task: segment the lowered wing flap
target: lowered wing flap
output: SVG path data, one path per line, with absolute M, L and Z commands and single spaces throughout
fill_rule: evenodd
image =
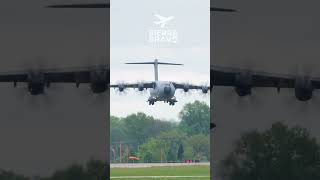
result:
M 118 88 L 119 86 L 123 86 L 125 88 L 138 88 L 140 84 L 138 83 L 121 83 L 117 84 L 113 84 L 109 86 L 113 88 Z M 142 87 L 146 89 L 150 88 L 154 88 L 154 82 L 149 83 L 151 82 L 147 83 L 140 83 L 144 86 Z

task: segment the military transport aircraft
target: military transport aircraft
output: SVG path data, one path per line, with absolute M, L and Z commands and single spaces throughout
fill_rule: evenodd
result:
M 210 78 L 211 88 L 214 86 L 230 86 L 235 88 L 236 93 L 240 96 L 244 96 L 252 94 L 252 88 L 264 88 L 273 87 L 277 89 L 277 92 L 280 92 L 281 88 L 294 88 L 295 96 L 299 101 L 306 101 L 311 99 L 313 94 L 313 90 L 320 89 L 320 78 L 316 77 L 312 77 L 307 75 L 281 74 L 271 73 L 259 71 L 255 71 L 248 69 L 244 69 L 227 67 L 215 66 L 211 66 L 210 74 L 211 76 Z
M 296 98 L 301 101 L 306 101 L 312 99 L 313 89 L 320 89 L 320 78 L 318 78 L 307 76 L 287 75 L 255 71 L 250 69 L 244 69 L 227 67 L 211 66 L 210 69 L 210 90 L 215 86 L 229 86 L 234 87 L 236 92 L 239 96 L 243 96 L 250 95 L 252 91 L 252 88 L 262 87 L 275 87 L 279 93 L 281 88 L 294 88 Z M 110 8 L 110 3 L 96 3 L 94 4 L 73 4 L 57 5 L 47 6 L 54 8 Z M 57 82 L 59 78 L 60 81 L 76 82 L 74 83 L 79 84 L 80 80 L 76 81 L 75 76 L 76 72 L 63 72 L 60 74 L 56 72 L 54 76 L 60 77 L 57 79 L 52 79 Z M 82 71 L 86 77 L 80 82 L 91 82 L 93 87 L 97 86 L 97 78 L 93 75 L 95 71 L 87 69 L 86 71 Z M 18 77 L 22 76 L 6 76 L 0 75 L 0 81 L 13 82 L 18 82 Z M 210 11 L 230 12 L 234 12 L 236 10 L 229 9 L 210 7 Z M 29 75 L 25 73 L 22 80 L 31 82 L 33 76 Z M 46 79 L 40 83 L 40 88 L 44 82 L 49 82 L 52 80 L 49 78 L 48 80 Z M 105 69 L 105 73 L 109 76 L 109 69 Z M 50 73 L 45 77 L 50 77 Z M 102 84 L 106 84 L 104 80 Z M 64 79 L 65 77 L 69 77 L 65 80 Z M 42 73 L 37 74 L 45 74 L 41 71 Z M 68 74 L 70 76 L 64 76 Z M 103 79 L 105 77 L 100 77 Z M 106 79 L 109 81 L 109 78 Z M 21 81 L 21 77 L 19 80 Z
M 90 87 L 93 93 L 102 93 L 106 91 L 108 87 L 110 80 L 109 69 L 109 65 L 102 64 L 95 66 L 90 66 L 75 68 L 44 69 L 40 68 L 36 68 L 27 70 L 20 70 L 0 73 L 0 82 L 12 82 L 14 87 L 16 87 L 18 83 L 27 83 L 27 88 L 31 95 L 36 95 L 45 94 L 45 89 L 50 87 L 51 83 L 74 83 L 77 88 L 80 84 L 85 83 L 90 84 Z M 82 4 L 78 5 L 71 5 L 72 7 L 79 8 L 83 7 L 88 8 L 109 8 L 108 4 Z M 55 5 L 47 7 L 56 7 L 64 8 L 68 7 L 68 5 Z
M 156 59 L 152 62 L 145 62 L 125 63 L 128 64 L 150 64 L 154 65 L 155 80 L 151 82 L 139 83 L 128 84 L 126 83 L 121 83 L 109 86 L 113 88 L 118 88 L 119 91 L 122 92 L 127 88 L 132 88 L 137 89 L 140 91 L 142 91 L 146 89 L 150 89 L 150 96 L 147 101 L 150 105 L 154 105 L 154 103 L 158 101 L 162 101 L 166 103 L 168 103 L 173 106 L 177 101 L 175 95 L 174 97 L 176 89 L 181 89 L 185 92 L 188 92 L 190 90 L 201 90 L 204 94 L 208 93 L 210 87 L 205 85 L 201 86 L 194 85 L 187 83 L 180 83 L 164 81 L 159 81 L 158 78 L 158 65 L 183 65 L 181 64 L 161 62 L 160 62 Z
M 109 83 L 109 67 L 106 65 L 99 65 L 97 66 L 90 66 L 75 68 L 48 69 L 36 69 L 20 71 L 16 71 L 4 72 L 0 73 L 0 82 L 12 82 L 14 87 L 16 87 L 18 83 L 27 83 L 28 90 L 31 95 L 37 95 L 45 93 L 45 88 L 49 88 L 52 83 L 75 83 L 77 88 L 82 83 L 89 83 L 91 89 L 93 93 L 101 93 L 107 90 Z

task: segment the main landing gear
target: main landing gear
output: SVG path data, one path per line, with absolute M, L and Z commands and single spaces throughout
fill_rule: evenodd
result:
M 169 105 L 170 105 L 174 106 L 175 104 L 175 102 L 171 102 L 170 100 Z
M 177 101 L 175 97 L 172 98 L 164 102 L 166 102 L 170 104 L 168 105 L 174 106 Z

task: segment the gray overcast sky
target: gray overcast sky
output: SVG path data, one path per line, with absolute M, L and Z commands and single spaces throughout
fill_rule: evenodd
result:
M 211 15 L 212 55 L 211 63 L 220 65 L 236 67 L 251 67 L 257 70 L 282 73 L 296 73 L 296 65 L 302 72 L 312 68 L 311 74 L 320 77 L 319 64 L 320 57 L 319 50 L 320 38 L 319 31 L 320 25 L 318 21 L 320 14 L 318 10 L 320 2 L 316 1 L 308 1 L 288 0 L 278 1 L 274 0 L 264 1 L 244 0 L 242 1 L 230 0 L 212 2 L 215 6 L 238 9 L 237 13 L 225 14 L 227 13 L 215 13 Z M 280 94 L 276 94 L 276 89 L 260 89 L 254 90 L 254 97 L 238 98 L 231 88 L 220 88 L 216 87 L 213 93 L 213 120 L 218 124 L 212 138 L 213 146 L 213 155 L 216 160 L 220 160 L 224 158 L 227 152 L 231 149 L 233 141 L 243 132 L 254 129 L 265 129 L 270 127 L 273 122 L 278 121 L 284 121 L 291 125 L 300 125 L 309 129 L 313 135 L 319 138 L 319 104 L 316 98 L 307 103 L 296 101 L 294 95 L 294 90 L 281 90 Z M 315 96 L 319 98 L 319 92 L 315 92 Z
M 107 145 L 106 140 L 106 135 L 107 102 L 92 95 L 85 85 L 78 89 L 74 88 L 74 85 L 58 85 L 48 90 L 48 97 L 32 97 L 28 95 L 26 89 L 22 88 L 23 84 L 18 84 L 19 88 L 14 89 L 12 84 L 1 83 L 0 88 L 0 104 L 1 108 L 0 135 L 1 148 L 0 153 L 0 169 L 10 169 L 27 175 L 36 174 L 47 175 L 74 162 L 83 162 L 91 157 L 95 157 L 104 160 L 106 156 Z M 27 0 L 2 0 L 0 8 L 0 62 L 0 71 L 7 71 L 13 69 L 21 69 L 23 65 L 49 67 L 75 67 L 97 63 L 94 59 L 86 59 L 90 56 L 95 57 L 108 56 L 107 42 L 109 42 L 107 25 L 107 10 L 72 10 L 44 9 L 43 6 L 59 1 Z M 34 57 L 43 56 L 45 60 L 35 64 Z
M 200 85 L 209 84 L 210 34 L 210 25 L 209 0 L 200 1 L 194 0 L 185 1 L 183 0 L 137 0 L 133 1 L 127 0 L 113 0 L 111 3 L 111 69 L 111 83 L 116 83 L 122 81 L 127 82 L 154 81 L 154 73 L 152 65 L 124 65 L 123 63 L 130 61 L 151 61 L 156 58 L 161 61 L 179 63 L 185 64 L 183 66 L 160 66 L 159 71 L 159 80 L 167 80 L 179 82 L 188 82 Z M 111 115 L 123 116 L 141 111 L 158 118 L 178 120 L 177 116 L 183 105 L 188 102 L 192 102 L 197 99 L 206 102 L 210 104 L 209 96 L 203 96 L 198 92 L 194 92 L 186 96 L 179 92 L 176 95 L 179 102 L 173 107 L 158 101 L 154 106 L 149 106 L 146 101 L 149 95 L 146 91 L 142 96 L 139 92 L 131 91 L 126 95 L 120 96 L 113 90 L 111 90 Z M 174 19 L 168 23 L 168 29 L 177 29 L 178 35 L 178 44 L 156 44 L 148 42 L 148 30 L 159 28 L 152 23 L 157 20 L 153 14 L 159 14 L 166 17 L 174 15 Z

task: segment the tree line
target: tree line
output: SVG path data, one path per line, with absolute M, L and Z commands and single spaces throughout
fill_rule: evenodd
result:
M 140 162 L 180 162 L 186 160 L 209 161 L 210 157 L 210 139 L 209 135 L 210 131 L 210 108 L 205 102 L 195 101 L 196 102 L 186 104 L 179 114 L 179 121 L 168 121 L 157 119 L 140 112 L 129 115 L 123 118 L 111 116 L 110 123 L 110 152 L 111 162 L 117 163 L 122 162 L 128 162 L 128 156 L 138 157 Z
M 315 137 L 313 137 L 307 129 L 296 126 L 290 127 L 280 122 L 272 124 L 270 128 L 264 131 L 249 131 L 243 134 L 234 142 L 234 146 L 232 150 L 222 162 L 220 167 L 216 172 L 222 179 L 231 180 L 270 180 L 268 179 L 279 180 L 287 179 L 294 180 L 316 180 L 320 179 L 320 144 Z M 75 164 L 61 170 L 56 171 L 51 177 L 37 179 L 41 180 L 96 180 L 105 179 L 107 169 L 104 162 L 96 160 L 91 160 L 84 165 L 79 165 Z M 31 180 L 31 178 L 13 173 L 15 172 L 0 170 L 0 180 Z M 150 145 L 157 144 L 158 137 L 154 137 L 144 141 L 145 146 Z M 174 131 L 169 131 L 163 134 L 163 137 L 177 135 Z M 180 145 L 170 149 L 177 149 L 181 151 Z M 200 140 L 195 138 L 194 141 Z M 176 139 L 181 139 L 180 136 Z M 180 126 L 176 124 L 177 128 Z
M 290 127 L 280 122 L 272 124 L 271 128 L 261 132 L 255 130 L 244 133 L 234 144 L 235 144 L 233 149 L 222 162 L 219 170 L 217 170 L 217 175 L 223 179 L 232 180 L 282 180 L 286 179 L 295 180 L 315 180 L 320 179 L 320 145 L 316 138 L 312 136 L 308 130 L 298 126 Z
M 0 180 L 105 180 L 108 173 L 109 169 L 106 165 L 106 163 L 100 160 L 97 160 L 91 159 L 84 165 L 77 164 L 73 164 L 63 169 L 55 171 L 50 177 L 41 177 L 39 176 L 29 177 L 15 173 L 16 172 L 5 170 L 0 170 Z

